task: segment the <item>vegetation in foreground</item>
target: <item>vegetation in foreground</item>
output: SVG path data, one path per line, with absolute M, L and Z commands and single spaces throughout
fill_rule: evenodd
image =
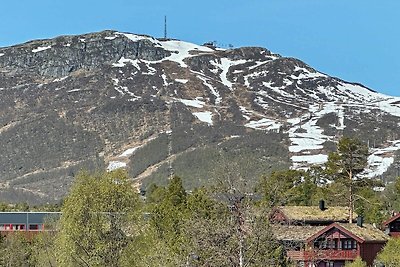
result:
M 268 224 L 268 214 L 271 207 L 279 205 L 316 205 L 319 199 L 325 199 L 329 205 L 346 205 L 365 217 L 366 221 L 372 223 L 380 223 L 392 210 L 400 207 L 400 177 L 383 192 L 373 191 L 378 182 L 371 180 L 359 180 L 348 173 L 357 174 L 363 167 L 365 155 L 358 157 L 363 149 L 359 149 L 360 144 L 351 139 L 342 139 L 337 152 L 331 155 L 325 168 L 313 168 L 308 171 L 291 170 L 275 172 L 268 177 L 263 177 L 255 190 L 249 188 L 239 169 L 234 164 L 223 166 L 221 170 L 224 180 L 212 188 L 199 188 L 189 193 L 185 191 L 180 177 L 173 177 L 165 187 L 151 185 L 144 199 L 132 187 L 127 173 L 121 170 L 105 173 L 91 174 L 83 172 L 78 175 L 70 192 L 60 208 L 63 214 L 59 222 L 54 222 L 49 226 L 57 230 L 42 232 L 29 238 L 22 233 L 16 233 L 0 240 L 0 266 L 292 266 L 285 260 L 283 248 L 273 237 Z M 378 257 L 379 261 L 387 266 L 398 266 L 400 240 L 391 240 Z M 12 209 L 28 210 L 27 204 L 12 207 L 3 205 L 3 209 Z M 349 163 L 347 159 L 351 153 L 357 153 L 357 159 Z M 358 260 L 345 266 L 364 266 L 362 261 Z M 53 210 L 58 208 L 53 206 L 46 208 Z

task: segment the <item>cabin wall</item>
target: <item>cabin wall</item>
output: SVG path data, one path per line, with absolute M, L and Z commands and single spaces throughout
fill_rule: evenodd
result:
M 360 255 L 364 262 L 365 261 L 366 262 L 368 266 L 372 266 L 373 262 L 375 259 L 377 255 L 383 248 L 385 244 L 383 243 L 362 243 L 364 244 L 360 244 Z
M 400 238 L 400 232 L 390 232 L 389 236 L 390 235 L 392 237 L 396 238 Z

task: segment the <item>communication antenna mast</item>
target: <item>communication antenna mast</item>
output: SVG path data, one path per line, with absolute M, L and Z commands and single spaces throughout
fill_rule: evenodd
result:
M 164 39 L 167 39 L 167 16 L 164 16 Z

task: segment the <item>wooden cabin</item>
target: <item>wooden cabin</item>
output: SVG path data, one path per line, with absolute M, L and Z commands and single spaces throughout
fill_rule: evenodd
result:
M 58 219 L 62 213 L 59 212 L 0 212 L 0 235 L 7 235 L 13 232 L 19 231 L 28 232 L 36 232 L 48 230 L 46 226 L 50 220 Z
M 389 236 L 397 238 L 400 238 L 400 213 L 396 214 L 398 215 L 395 215 L 383 223 L 383 225 L 385 229 L 385 234 L 386 232 Z
M 370 225 L 355 224 L 353 223 L 333 223 L 327 226 L 295 225 L 273 225 L 272 228 L 276 238 L 282 242 L 286 250 L 287 256 L 292 261 L 298 266 L 336 267 L 343 267 L 347 261 L 352 261 L 359 257 L 371 267 L 376 256 L 386 243 L 389 238 L 383 232 Z
M 339 222 L 344 223 L 349 222 L 349 212 L 347 207 L 326 207 L 324 202 L 322 200 L 319 206 L 283 206 L 277 207 L 273 209 L 270 215 L 270 222 L 274 224 L 279 223 L 279 224 L 296 225 L 327 225 L 331 224 L 335 222 Z M 352 221 L 355 222 L 358 215 L 354 212 Z

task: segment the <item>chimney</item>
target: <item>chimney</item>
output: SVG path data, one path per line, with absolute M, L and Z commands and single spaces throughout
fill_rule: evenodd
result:
M 325 201 L 321 199 L 319 202 L 319 207 L 321 211 L 322 211 L 326 210 L 325 203 Z
M 363 227 L 363 216 L 358 216 L 357 219 L 357 226 L 362 227 Z

